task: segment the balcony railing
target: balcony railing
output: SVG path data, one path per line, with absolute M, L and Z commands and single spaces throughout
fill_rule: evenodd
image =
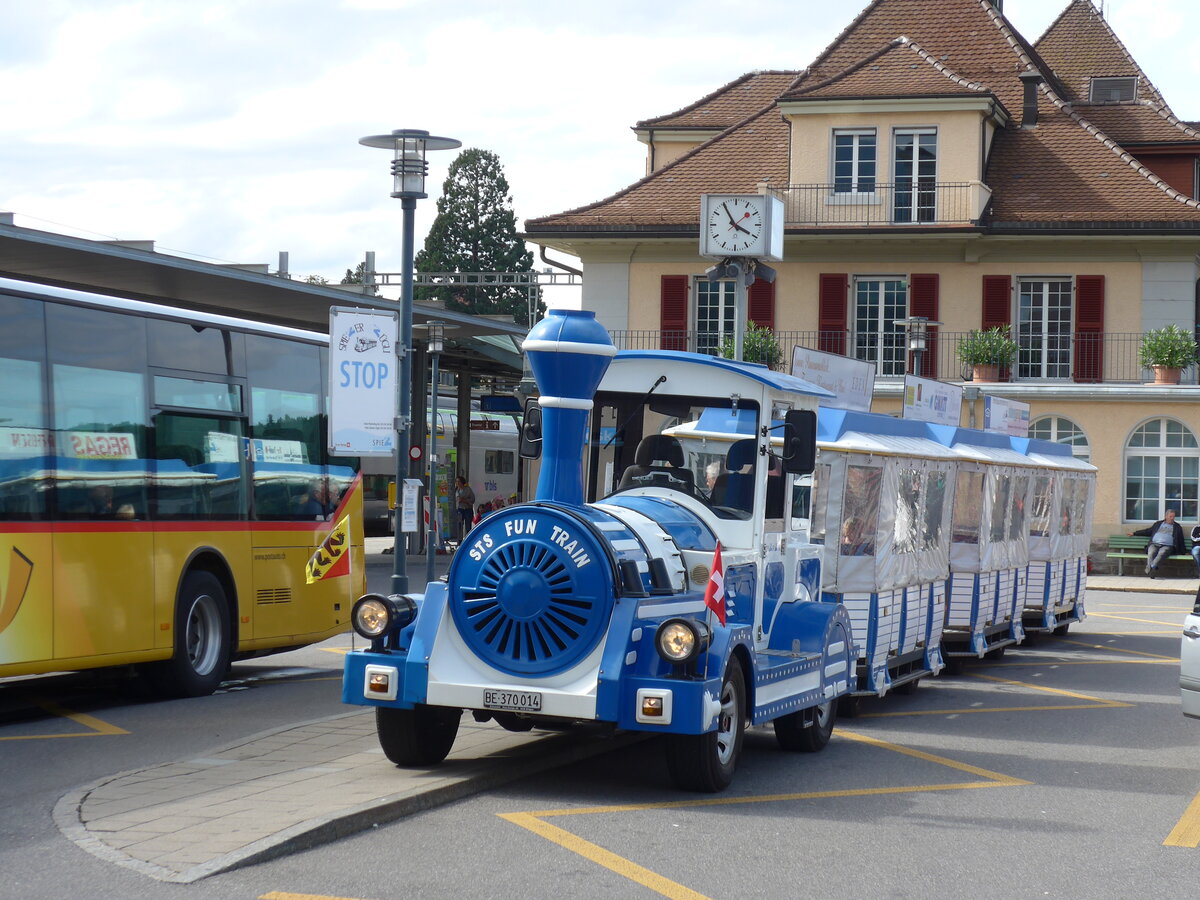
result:
M 1021 350 L 1015 364 L 1001 376 L 1006 380 L 1021 383 L 1090 383 L 1135 384 L 1153 382 L 1154 372 L 1140 365 L 1141 333 L 1071 333 L 1055 337 L 1038 334 L 1020 339 Z M 904 332 L 888 335 L 882 344 L 872 336 L 864 337 L 845 331 L 776 331 L 774 335 L 778 351 L 776 369 L 789 372 L 794 346 L 846 354 L 875 362 L 877 379 L 901 379 L 906 368 Z M 612 338 L 618 349 L 680 349 L 716 354 L 725 336 L 713 332 L 638 330 L 611 331 Z M 970 369 L 959 362 L 956 348 L 967 332 L 932 332 L 921 364 L 924 376 L 949 381 L 970 380 Z M 1199 384 L 1200 378 L 1196 364 L 1182 371 L 1181 384 Z
M 787 226 L 830 226 L 853 227 L 961 225 L 976 225 L 987 206 L 992 192 L 981 182 L 950 183 L 920 180 L 913 182 L 889 183 L 865 182 L 860 180 L 856 183 L 791 185 L 774 191 L 785 203 L 785 221 Z

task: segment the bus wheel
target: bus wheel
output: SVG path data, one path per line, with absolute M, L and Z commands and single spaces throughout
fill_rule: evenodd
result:
M 380 745 L 389 760 L 399 766 L 426 766 L 438 764 L 446 758 L 456 738 L 462 713 L 459 709 L 418 705 L 412 709 L 376 707 L 376 726 Z
M 1070 628 L 1070 622 L 1057 626 L 1054 630 L 1054 635 L 1060 637 L 1067 635 Z
M 677 787 L 684 790 L 713 793 L 723 790 L 731 783 L 741 749 L 746 723 L 746 708 L 744 678 L 740 665 L 731 659 L 722 684 L 717 726 L 715 730 L 700 735 L 669 735 L 666 746 L 666 759 L 672 780 Z
M 796 752 L 818 752 L 828 744 L 831 738 L 837 714 L 837 700 L 828 702 L 775 719 L 773 723 L 778 744 L 785 750 Z
M 224 589 L 217 577 L 208 571 L 194 570 L 185 577 L 177 599 L 174 626 L 174 651 L 170 660 L 154 666 L 148 674 L 154 690 L 161 695 L 175 697 L 195 697 L 212 694 L 227 674 L 231 657 L 229 606 Z

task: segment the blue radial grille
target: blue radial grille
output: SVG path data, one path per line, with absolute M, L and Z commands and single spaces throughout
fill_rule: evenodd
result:
M 612 605 L 611 592 L 600 564 L 590 564 L 582 568 L 556 544 L 522 538 L 498 545 L 472 572 L 462 572 L 471 583 L 454 583 L 451 598 L 451 613 L 463 639 L 480 660 L 502 671 L 525 676 L 550 674 L 570 668 L 593 650 L 607 624 Z M 598 561 L 599 553 L 593 552 L 592 559 Z

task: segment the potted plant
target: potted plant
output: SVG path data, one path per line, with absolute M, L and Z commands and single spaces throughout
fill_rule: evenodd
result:
M 757 325 L 751 322 L 744 333 L 743 342 L 743 361 L 760 363 L 774 369 L 780 365 L 782 354 L 777 340 L 771 329 Z M 735 338 L 731 335 L 726 335 L 723 340 L 720 350 L 721 357 L 733 359 L 735 352 Z
M 1145 367 L 1152 368 L 1155 373 L 1154 384 L 1179 384 L 1181 370 L 1197 360 L 1197 346 L 1194 336 L 1187 331 L 1173 324 L 1162 328 L 1151 330 L 1143 335 L 1140 350 L 1140 362 Z
M 1018 351 L 1018 345 L 1009 335 L 1009 326 L 999 326 L 984 330 L 972 330 L 958 344 L 957 353 L 961 362 L 972 367 L 972 381 L 998 381 L 1000 369 L 1011 365 Z

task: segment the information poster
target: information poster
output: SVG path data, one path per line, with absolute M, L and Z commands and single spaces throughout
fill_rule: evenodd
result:
M 345 456 L 390 456 L 395 448 L 394 424 L 398 371 L 396 348 L 399 315 L 394 312 L 335 307 L 330 310 L 329 386 L 330 404 L 329 452 Z
M 988 396 L 985 398 L 984 417 L 984 430 L 1016 437 L 1028 437 L 1030 404 Z
M 929 422 L 942 425 L 959 426 L 964 387 L 906 374 L 904 384 L 904 401 L 902 418 Z
M 873 363 L 797 346 L 793 349 L 791 372 L 793 376 L 830 391 L 835 395 L 835 399 L 823 399 L 820 404 L 826 407 L 870 412 L 874 384 L 875 368 Z

